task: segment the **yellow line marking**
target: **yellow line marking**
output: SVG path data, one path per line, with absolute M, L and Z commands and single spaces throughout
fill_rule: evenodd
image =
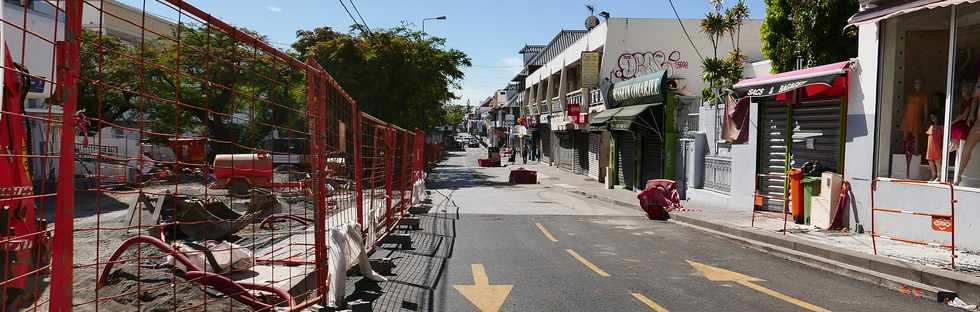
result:
M 601 276 L 606 277 L 611 276 L 606 272 L 580 255 L 572 249 L 566 249 L 566 252 L 575 258 L 587 267 Z
M 735 281 L 739 284 L 782 300 L 793 304 L 803 308 L 810 311 L 821 312 L 830 312 L 830 310 L 814 305 L 767 288 L 748 281 Z
M 636 299 L 646 305 L 654 311 L 659 312 L 670 312 L 668 310 L 642 294 L 638 293 L 632 293 L 631 291 L 631 295 Z
M 558 240 L 540 223 L 535 223 L 536 225 L 539 229 L 547 238 L 553 242 L 558 242 Z

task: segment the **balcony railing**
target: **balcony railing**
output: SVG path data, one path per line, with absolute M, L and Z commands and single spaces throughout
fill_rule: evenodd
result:
M 549 102 L 551 105 L 551 111 L 554 112 L 558 112 L 562 110 L 563 106 L 558 96 L 557 96 L 553 98 Z
M 731 160 L 729 157 L 705 156 L 705 171 L 704 188 L 706 189 L 725 194 L 729 194 L 731 189 Z
M 591 106 L 604 104 L 604 100 L 600 91 L 600 90 L 596 89 L 590 91 L 590 99 L 591 97 L 590 106 Z

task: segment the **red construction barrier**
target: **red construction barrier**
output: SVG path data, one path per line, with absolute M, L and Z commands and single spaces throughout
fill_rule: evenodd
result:
M 765 179 L 776 179 L 786 181 L 787 175 L 781 174 L 757 174 L 755 184 L 754 202 L 751 222 L 751 226 L 755 228 L 755 221 L 758 215 L 763 214 L 764 213 L 759 211 L 766 201 L 773 200 L 782 202 L 782 207 L 783 235 L 787 234 L 788 219 L 790 218 L 789 202 L 790 198 L 789 192 L 789 188 L 785 187 L 782 195 L 768 195 L 762 192 L 761 186 L 763 185 L 762 180 Z
M 327 292 L 327 230 L 355 222 L 363 226 L 369 247 L 392 231 L 415 201 L 415 185 L 424 179 L 424 168 L 442 156 L 440 145 L 427 146 L 425 133 L 403 129 L 359 111 L 357 104 L 314 59 L 300 60 L 182 0 L 150 0 L 131 11 L 99 1 L 64 0 L 60 1 L 4 1 L 5 13 L 12 7 L 23 14 L 3 14 L 3 99 L 0 117 L 0 224 L 0 258 L 15 260 L 0 262 L 0 310 L 182 310 L 301 309 L 322 301 Z M 126 36 L 118 36 L 105 25 L 129 29 Z
M 947 182 L 910 180 L 886 178 L 875 178 L 871 184 L 871 232 L 873 251 L 877 256 L 878 250 L 876 239 L 878 238 L 918 245 L 923 245 L 950 249 L 951 267 L 955 269 L 956 256 L 955 251 L 955 210 L 956 202 L 954 185 Z M 932 232 L 949 233 L 948 243 L 940 243 L 903 238 L 895 235 L 879 233 L 875 217 L 879 213 L 892 214 L 930 218 L 929 222 Z M 896 200 L 893 204 L 886 207 L 879 207 L 881 199 L 875 200 L 881 184 L 928 185 L 936 186 L 940 190 L 949 192 L 948 202 L 942 202 L 934 203 L 935 207 L 922 207 L 909 204 L 907 200 Z M 941 207 L 949 207 L 945 212 L 933 212 L 923 211 Z M 901 227 L 909 227 L 904 222 Z M 926 189 L 920 189 L 919 192 L 926 192 Z

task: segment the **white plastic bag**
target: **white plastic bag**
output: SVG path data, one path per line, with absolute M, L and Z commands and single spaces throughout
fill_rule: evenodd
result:
M 329 229 L 329 247 L 328 268 L 329 276 L 328 307 L 338 307 L 338 303 L 344 302 L 347 276 L 346 272 L 357 263 L 363 276 L 373 282 L 384 282 L 388 279 L 375 272 L 371 268 L 367 253 L 362 239 L 360 226 L 356 224 L 348 224 Z

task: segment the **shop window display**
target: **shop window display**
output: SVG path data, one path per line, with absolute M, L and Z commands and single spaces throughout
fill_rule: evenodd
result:
M 942 156 L 945 95 L 947 87 L 947 65 L 949 46 L 949 7 L 910 14 L 887 20 L 882 25 L 882 64 L 893 64 L 888 66 L 882 66 L 879 112 L 879 126 L 878 176 L 924 180 L 938 179 L 941 174 Z
M 881 79 L 879 105 L 878 161 L 877 176 L 951 182 L 962 187 L 980 188 L 980 159 L 980 123 L 980 80 L 980 4 L 961 4 L 954 8 L 948 7 L 918 11 L 882 22 Z M 951 14 L 955 14 L 953 40 L 951 47 Z

